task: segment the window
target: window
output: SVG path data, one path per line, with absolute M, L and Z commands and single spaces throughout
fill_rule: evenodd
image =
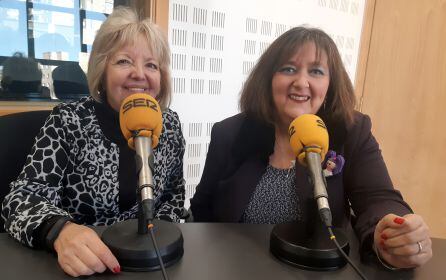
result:
M 3 41 L 0 45 L 0 73 L 1 83 L 0 100 L 72 100 L 88 95 L 88 87 L 85 73 L 88 61 L 88 57 L 96 32 L 102 23 L 112 11 L 115 1 L 111 0 L 1 0 L 0 4 L 0 37 Z

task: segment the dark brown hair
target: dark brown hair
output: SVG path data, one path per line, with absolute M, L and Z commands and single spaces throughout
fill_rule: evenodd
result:
M 320 60 L 322 50 L 327 54 L 330 77 L 329 86 L 325 101 L 325 105 L 321 106 L 318 115 L 323 116 L 324 121 L 333 122 L 342 122 L 347 125 L 353 123 L 353 118 L 355 103 L 356 101 L 352 84 L 343 64 L 338 50 L 333 40 L 323 31 L 316 28 L 296 27 L 289 30 L 276 39 L 267 49 L 262 55 L 248 77 L 242 90 L 239 104 L 241 111 L 252 117 L 271 124 L 275 123 L 277 113 L 273 102 L 272 93 L 272 78 L 276 71 L 293 56 L 302 45 L 308 42 L 313 42 L 316 46 L 316 56 Z

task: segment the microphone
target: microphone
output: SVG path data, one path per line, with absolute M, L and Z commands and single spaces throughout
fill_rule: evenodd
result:
M 140 93 L 128 96 L 122 103 L 120 110 L 120 128 L 125 138 L 127 139 L 129 147 L 136 151 L 136 163 L 138 178 L 138 192 L 141 197 L 141 202 L 144 214 L 147 220 L 152 221 L 154 217 L 153 212 L 154 205 L 153 194 L 154 184 L 153 186 L 152 169 L 149 163 L 153 158 L 152 151 L 158 144 L 162 128 L 162 116 L 160 107 L 157 101 L 151 95 Z
M 311 114 L 303 114 L 294 120 L 289 127 L 290 144 L 293 151 L 301 164 L 307 167 L 310 172 L 310 176 L 314 189 L 314 197 L 317 202 L 320 218 L 327 228 L 330 235 L 330 239 L 336 247 L 337 251 L 333 251 L 332 247 L 322 243 L 325 248 L 324 253 L 331 253 L 331 255 L 320 256 L 320 261 L 327 264 L 324 268 L 329 268 L 334 263 L 338 264 L 336 268 L 341 267 L 348 262 L 362 279 L 367 279 L 364 275 L 348 256 L 349 250 L 348 240 L 343 231 L 332 228 L 332 217 L 328 201 L 328 196 L 326 188 L 327 184 L 321 168 L 322 162 L 328 150 L 329 140 L 327 129 L 323 121 L 318 116 Z M 309 246 L 309 254 L 320 255 L 320 251 L 315 253 L 314 247 L 320 247 L 318 246 Z M 320 236 L 320 233 L 315 231 L 312 238 L 317 240 Z M 345 260 L 340 260 L 341 256 Z M 302 265 L 302 262 L 298 264 Z
M 290 145 L 300 164 L 306 167 L 310 174 L 310 180 L 313 187 L 313 196 L 316 201 L 320 219 L 315 215 L 313 219 L 312 211 L 308 208 L 309 220 L 297 221 L 275 225 L 270 236 L 270 250 L 273 255 L 283 262 L 305 269 L 314 270 L 335 270 L 344 266 L 347 262 L 344 256 L 344 251 L 348 254 L 349 248 L 348 239 L 341 229 L 332 229 L 332 217 L 329 205 L 325 178 L 322 171 L 321 164 L 327 153 L 329 144 L 329 136 L 325 124 L 318 116 L 309 114 L 304 114 L 295 119 L 289 126 Z M 330 238 L 327 238 L 327 229 L 330 234 Z
M 135 150 L 135 156 L 138 179 L 137 190 L 139 196 L 138 205 L 138 218 L 119 222 L 107 228 L 102 235 L 102 239 L 116 257 L 120 263 L 122 270 L 127 271 L 145 271 L 162 270 L 163 275 L 167 280 L 167 273 L 165 268 L 174 264 L 180 260 L 184 253 L 182 232 L 174 223 L 161 220 L 154 220 L 154 184 L 152 174 L 153 168 L 153 150 L 158 144 L 162 129 L 162 116 L 161 109 L 158 103 L 152 96 L 142 93 L 136 93 L 125 98 L 121 105 L 119 114 L 120 128 L 130 148 Z M 156 234 L 160 240 L 154 239 Z
M 311 181 L 314 187 L 314 197 L 316 201 L 321 219 L 327 227 L 332 227 L 332 217 L 328 201 L 328 196 L 326 188 L 326 182 L 321 168 L 322 160 L 325 156 L 328 150 L 329 140 L 327 129 L 323 121 L 318 116 L 310 114 L 304 114 L 295 119 L 289 126 L 290 146 L 301 164 L 307 167 L 310 172 Z

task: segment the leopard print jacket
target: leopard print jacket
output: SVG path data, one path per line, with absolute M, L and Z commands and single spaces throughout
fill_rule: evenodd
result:
M 11 191 L 4 199 L 2 216 L 5 221 L 5 230 L 12 236 L 23 244 L 33 247 L 33 233 L 41 223 L 56 215 L 68 216 L 82 223 L 96 226 L 113 224 L 119 221 L 137 217 L 137 204 L 125 211 L 119 211 L 119 182 L 118 178 L 119 158 L 119 150 L 117 145 L 106 138 L 100 126 L 95 112 L 94 101 L 90 96 L 76 102 L 68 104 L 61 104 L 55 107 L 40 131 L 23 169 L 17 180 L 11 183 Z M 178 222 L 184 205 L 185 192 L 183 174 L 183 159 L 185 144 L 178 116 L 174 111 L 167 109 L 163 114 L 163 129 L 158 146 L 153 150 L 155 166 L 153 174 L 156 217 Z

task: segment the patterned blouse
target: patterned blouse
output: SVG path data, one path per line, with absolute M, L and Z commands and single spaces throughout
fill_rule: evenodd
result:
M 242 218 L 242 222 L 246 223 L 263 224 L 276 224 L 301 220 L 301 212 L 299 202 L 298 189 L 295 182 L 295 165 L 289 169 L 279 169 L 272 166 L 268 165 L 265 172 L 262 176 L 251 198 Z
M 107 138 L 99 122 L 94 100 L 89 96 L 76 102 L 68 104 L 60 104 L 54 108 L 38 135 L 24 167 L 17 180 L 11 183 L 11 190 L 3 202 L 2 216 L 5 221 L 5 230 L 22 243 L 32 247 L 35 240 L 34 233 L 42 223 L 55 216 L 69 216 L 79 223 L 97 226 L 102 225 L 110 225 L 120 221 L 136 217 L 138 207 L 135 201 L 125 209 L 120 204 L 120 186 L 119 166 L 120 150 L 119 145 Z M 183 160 L 185 141 L 182 134 L 178 115 L 173 111 L 168 109 L 163 112 L 163 128 L 159 143 L 153 152 L 155 161 L 153 176 L 155 187 L 154 193 L 156 218 L 178 222 L 184 205 L 185 183 L 183 176 Z M 136 186 L 131 186 L 131 192 L 136 191 Z

